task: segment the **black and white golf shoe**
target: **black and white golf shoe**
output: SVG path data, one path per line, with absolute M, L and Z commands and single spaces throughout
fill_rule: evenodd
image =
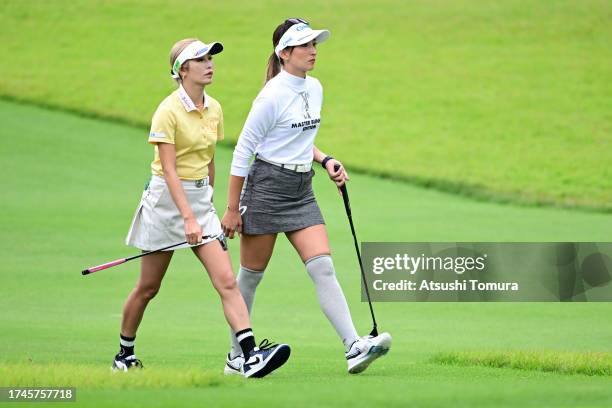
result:
M 348 365 L 348 372 L 351 374 L 356 374 L 364 371 L 373 361 L 387 353 L 390 348 L 392 339 L 389 333 L 385 332 L 375 337 L 367 336 L 361 338 L 353 343 L 350 348 L 345 354 Z
M 283 365 L 288 360 L 291 351 L 289 346 L 286 344 L 275 344 L 271 343 L 265 338 L 251 353 L 248 359 L 244 363 L 242 367 L 243 375 L 247 378 L 262 378 Z
M 114 359 L 112 364 L 111 369 L 114 372 L 120 371 L 125 372 L 134 368 L 141 369 L 143 368 L 142 362 L 133 355 L 128 356 L 124 357 L 119 354 L 117 354 Z
M 224 375 L 242 375 L 243 373 L 242 371 L 245 360 L 242 355 L 237 356 L 233 358 L 230 358 L 230 354 L 228 354 L 226 359 L 226 363 L 224 369 Z

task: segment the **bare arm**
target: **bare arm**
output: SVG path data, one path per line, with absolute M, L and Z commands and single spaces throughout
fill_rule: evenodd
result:
M 277 104 L 275 98 L 259 95 L 255 100 L 252 106 L 237 143 L 234 151 L 230 176 L 228 192 L 228 207 L 221 222 L 224 234 L 228 236 L 230 239 L 234 237 L 235 232 L 242 233 L 242 220 L 239 208 L 240 195 L 244 182 L 249 170 L 249 162 L 258 145 L 275 123 L 277 116 Z
M 235 232 L 241 233 L 242 229 L 242 221 L 239 206 L 240 194 L 244 183 L 245 177 L 230 175 L 228 194 L 228 206 L 221 222 L 224 233 L 226 235 L 231 239 L 233 239 Z
M 176 156 L 175 145 L 168 143 L 157 143 L 161 163 L 165 180 L 173 200 L 184 220 L 186 240 L 191 246 L 202 241 L 202 230 L 188 202 L 180 180 L 176 170 Z
M 334 181 L 337 186 L 340 187 L 347 181 L 350 179 L 344 167 L 341 162 L 335 159 L 330 159 L 326 164 L 326 169 L 330 178 Z M 328 156 L 314 145 L 313 150 L 313 158 L 314 162 L 321 163 Z M 337 171 L 333 168 L 336 163 L 341 167 Z
M 327 155 L 320 150 L 315 146 L 314 145 L 313 152 L 313 158 L 314 162 L 321 163 L 322 161 Z
M 208 165 L 208 171 L 209 185 L 214 188 L 215 170 L 214 155 L 213 157 Z

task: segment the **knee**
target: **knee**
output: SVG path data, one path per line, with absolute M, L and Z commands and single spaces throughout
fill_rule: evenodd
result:
M 231 270 L 229 270 L 221 276 L 216 279 L 214 284 L 215 288 L 219 294 L 230 292 L 236 290 L 238 286 L 236 279 L 233 274 Z
M 305 261 L 305 265 L 308 272 L 310 276 L 314 279 L 320 277 L 328 278 L 335 277 L 335 271 L 333 263 L 330 255 L 324 254 L 326 255 L 321 255 L 315 256 Z
M 146 301 L 150 301 L 152 299 L 158 294 L 159 290 L 159 286 L 154 286 L 152 287 L 137 287 L 136 290 L 137 293 L 140 298 Z

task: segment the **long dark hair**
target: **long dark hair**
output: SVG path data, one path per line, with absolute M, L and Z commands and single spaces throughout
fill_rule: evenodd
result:
M 298 22 L 290 21 L 295 19 L 288 19 L 284 21 L 284 22 L 277 26 L 273 33 L 272 40 L 273 47 L 273 51 L 268 60 L 265 82 L 267 82 L 274 77 L 280 72 L 283 61 L 278 57 L 274 51 L 284 33 L 292 26 Z M 291 51 L 293 47 L 287 47 Z

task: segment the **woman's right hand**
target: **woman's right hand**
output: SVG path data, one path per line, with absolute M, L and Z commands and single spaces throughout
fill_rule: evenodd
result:
M 201 227 L 194 216 L 189 218 L 185 219 L 184 226 L 185 230 L 185 234 L 186 240 L 189 245 L 195 245 L 202 242 L 203 231 Z
M 233 240 L 235 232 L 242 233 L 242 220 L 240 212 L 236 209 L 227 208 L 225 213 L 221 221 L 221 225 L 223 230 L 224 235 Z

